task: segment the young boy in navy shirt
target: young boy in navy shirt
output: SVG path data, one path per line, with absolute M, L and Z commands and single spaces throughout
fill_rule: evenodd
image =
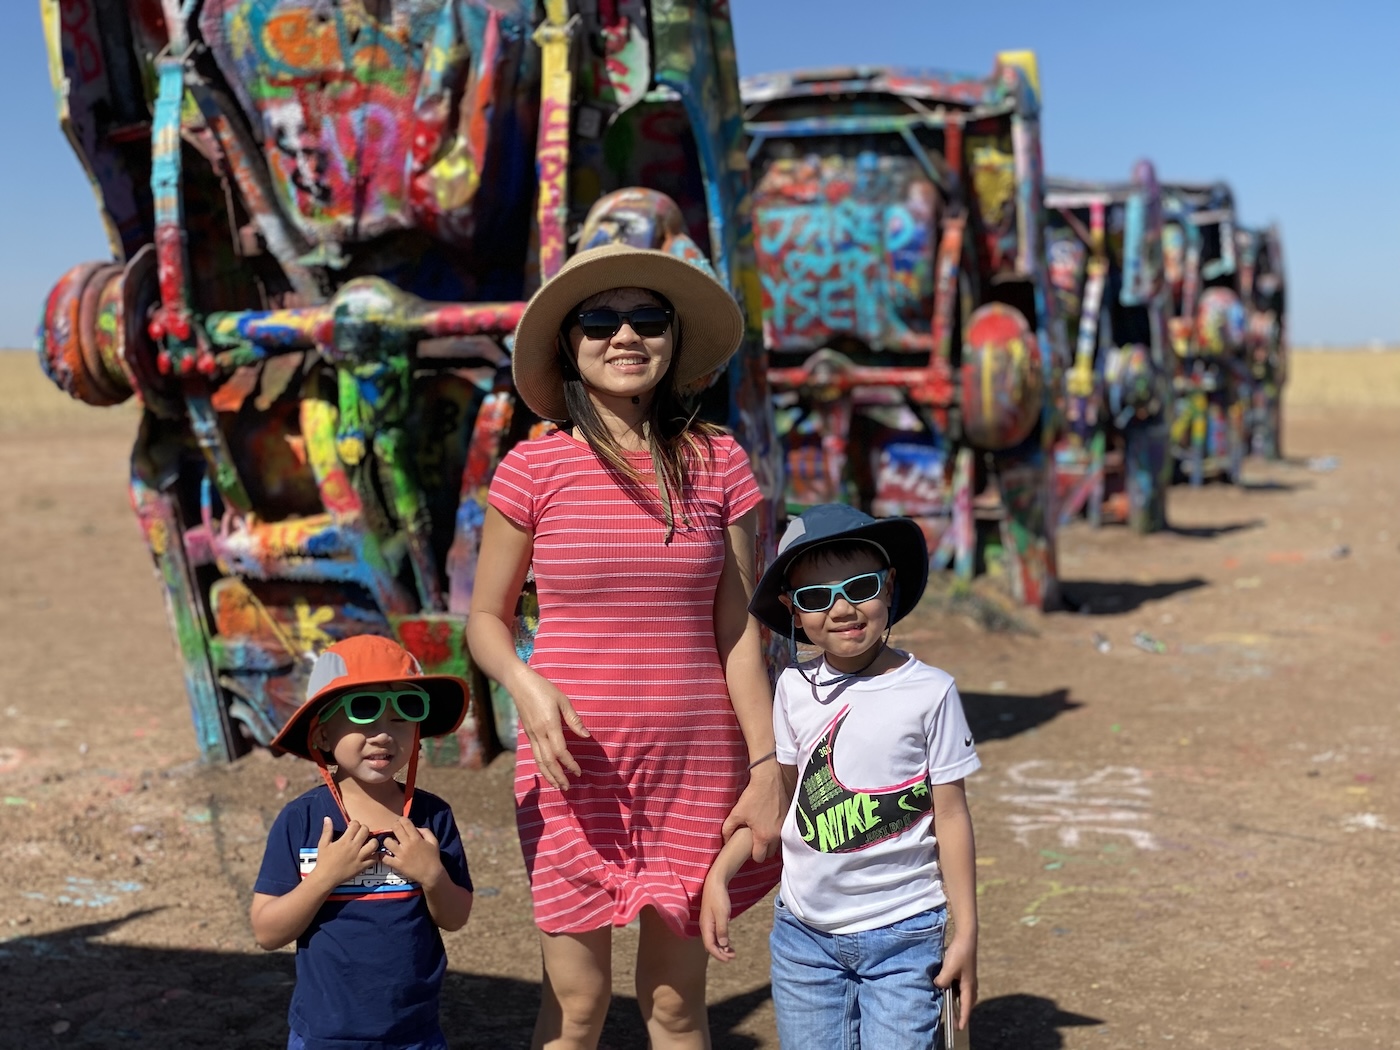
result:
M 977 920 L 974 839 L 962 779 L 980 766 L 952 677 L 887 644 L 890 627 L 916 607 L 928 578 L 928 550 L 920 526 L 906 518 L 875 519 L 848 505 L 830 504 L 811 508 L 788 527 L 776 556 L 756 586 L 749 610 L 760 622 L 791 641 L 793 660 L 777 682 L 773 716 L 777 760 L 790 802 L 781 832 L 783 873 L 770 940 L 772 991 L 780 1045 L 808 1050 L 898 1050 L 931 1046 L 941 1023 L 942 990 L 956 984 L 962 996 L 955 1027 L 965 1028 L 976 999 Z M 748 830 L 741 827 L 729 840 L 706 879 L 700 919 L 702 938 L 711 955 L 730 960 L 728 883 L 751 848 Z M 799 640 L 821 649 L 819 658 L 800 664 L 795 651 Z M 956 923 L 945 952 L 944 931 L 950 906 Z
M 420 738 L 452 733 L 466 712 L 468 685 L 453 676 L 423 675 L 415 658 L 390 639 L 363 635 L 334 644 L 318 657 L 308 682 L 308 699 L 279 732 L 271 747 L 317 762 L 326 783 L 287 803 L 271 828 L 251 907 L 251 923 L 258 945 L 272 951 L 296 940 L 296 983 L 289 1012 L 289 1050 L 442 1050 L 448 1046 L 439 1024 L 439 997 L 447 960 L 439 929 L 458 930 L 466 923 L 472 906 L 472 887 L 459 833 L 448 804 L 414 785 Z M 394 777 L 407 766 L 404 784 Z

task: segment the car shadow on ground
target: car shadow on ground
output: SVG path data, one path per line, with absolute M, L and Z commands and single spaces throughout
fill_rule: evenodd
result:
M 1223 536 L 1264 526 L 1264 520 L 1256 518 L 1248 520 L 1217 525 L 1183 526 L 1169 524 L 1165 530 L 1168 534 L 1191 539 L 1214 539 Z
M 1078 580 L 1061 582 L 1062 612 L 1071 612 L 1086 615 L 1114 615 L 1134 611 L 1146 603 L 1161 600 L 1177 594 L 1206 586 L 1208 582 L 1199 576 L 1146 584 L 1127 581 L 1098 581 Z
M 974 739 L 979 743 L 1012 737 L 1045 724 L 1062 714 L 1083 706 L 1080 702 L 1071 700 L 1068 689 L 1063 688 L 1037 695 L 1024 695 L 1001 693 L 959 692 Z
M 1013 994 L 982 1001 L 974 1008 L 970 1030 L 971 1050 L 1061 1050 L 1067 1044 L 1059 1029 L 1070 1027 L 1097 1026 L 1104 1023 L 1101 1019 L 1061 1010 L 1053 1000 L 1026 994 Z
M 1287 494 L 1312 489 L 1315 485 L 1310 481 L 1290 482 L 1273 479 L 1263 479 L 1259 480 L 1242 480 L 1236 483 L 1242 491 L 1252 493 L 1274 493 Z
M 86 924 L 36 936 L 11 936 L 0 943 L 0 980 L 9 1003 L 3 1045 L 43 1050 L 73 1047 L 113 1048 L 130 1045 L 159 1050 L 280 1050 L 287 1045 L 286 1017 L 296 971 L 292 952 L 253 954 L 194 949 L 105 944 L 101 939 L 130 922 L 163 909 L 145 909 L 111 921 Z M 539 982 L 450 970 L 445 977 L 442 998 L 442 1023 L 453 1050 L 511 1050 L 529 1047 L 540 996 Z M 761 1042 L 734 1030 L 771 996 L 767 985 L 710 1005 L 710 1022 L 716 1047 L 755 1050 Z M 647 1043 L 635 998 L 615 994 L 599 1050 L 645 1050 Z M 373 946 L 366 946 L 366 965 L 374 966 Z

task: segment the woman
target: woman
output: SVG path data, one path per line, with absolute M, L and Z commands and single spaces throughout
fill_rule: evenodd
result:
M 611 930 L 640 919 L 636 994 L 653 1048 L 708 1048 L 705 997 L 706 952 L 698 935 L 699 902 L 707 870 L 727 835 L 742 824 L 754 832 L 753 858 L 734 882 L 735 913 L 760 900 L 777 880 L 776 850 L 782 814 L 771 718 L 771 695 L 756 624 L 746 612 L 753 584 L 757 488 L 744 451 L 720 428 L 694 420 L 681 395 L 732 356 L 743 336 L 743 316 L 727 290 L 698 266 L 661 252 L 611 244 L 575 255 L 531 300 L 517 329 L 513 365 L 517 392 L 540 417 L 561 422 L 560 430 L 517 446 L 503 460 L 491 485 L 467 635 L 474 659 L 515 698 L 521 726 L 515 787 L 518 823 L 544 955 L 543 997 L 534 1047 L 596 1047 L 611 994 Z M 516 656 L 512 626 L 518 595 L 532 564 L 540 602 L 540 626 L 529 665 Z

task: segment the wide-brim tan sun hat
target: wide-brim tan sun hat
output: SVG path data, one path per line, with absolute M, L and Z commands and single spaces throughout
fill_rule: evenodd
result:
M 636 287 L 663 295 L 677 311 L 679 342 L 673 381 L 677 389 L 686 390 L 721 367 L 737 350 L 744 336 L 744 317 L 734 297 L 706 268 L 669 253 L 621 244 L 609 244 L 577 253 L 530 299 L 515 333 L 512 367 L 516 390 L 535 414 L 552 422 L 565 420 L 564 378 L 558 355 L 558 338 L 568 314 L 581 302 L 598 293 L 614 289 Z

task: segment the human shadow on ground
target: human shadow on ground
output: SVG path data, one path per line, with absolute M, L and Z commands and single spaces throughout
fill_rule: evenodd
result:
M 1072 700 L 1067 689 L 1060 688 L 1040 695 L 1024 695 L 1001 693 L 960 692 L 969 726 L 975 740 L 979 743 L 999 739 L 1007 739 L 1045 724 L 1064 713 L 1082 707 L 1082 703 Z
M 1226 535 L 1262 527 L 1265 520 L 1256 518 L 1250 520 L 1217 525 L 1190 526 L 1168 525 L 1165 531 L 1170 534 L 1185 538 L 1210 540 Z
M 296 970 L 292 952 L 249 954 L 192 948 L 166 948 L 103 943 L 102 938 L 129 922 L 161 909 L 146 909 L 116 919 L 0 942 L 0 981 L 8 1004 L 3 1045 L 38 1050 L 78 1047 L 115 1048 L 130 1045 L 156 1050 L 282 1050 L 287 1042 L 287 1012 Z M 448 970 L 442 992 L 442 1024 L 453 1050 L 512 1050 L 529 1047 L 540 996 L 539 982 Z M 710 1022 L 716 1047 L 755 1050 L 761 1043 L 734 1030 L 770 997 L 767 986 L 710 1005 Z M 634 997 L 615 995 L 600 1047 L 609 1050 L 645 1050 L 647 1042 Z M 374 946 L 366 944 L 366 965 L 374 966 Z
M 1096 1026 L 1104 1024 L 1101 1019 L 1064 1011 L 1052 1000 L 1028 994 L 1013 994 L 982 1001 L 974 1008 L 969 1033 L 972 1050 L 1061 1050 L 1067 1044 L 1059 1030 L 1068 1027 Z
M 1062 581 L 1060 585 L 1063 610 L 1087 615 L 1113 615 L 1133 611 L 1148 602 L 1158 601 L 1176 594 L 1206 586 L 1208 581 L 1198 576 L 1183 579 L 1144 584 L 1127 581 Z

